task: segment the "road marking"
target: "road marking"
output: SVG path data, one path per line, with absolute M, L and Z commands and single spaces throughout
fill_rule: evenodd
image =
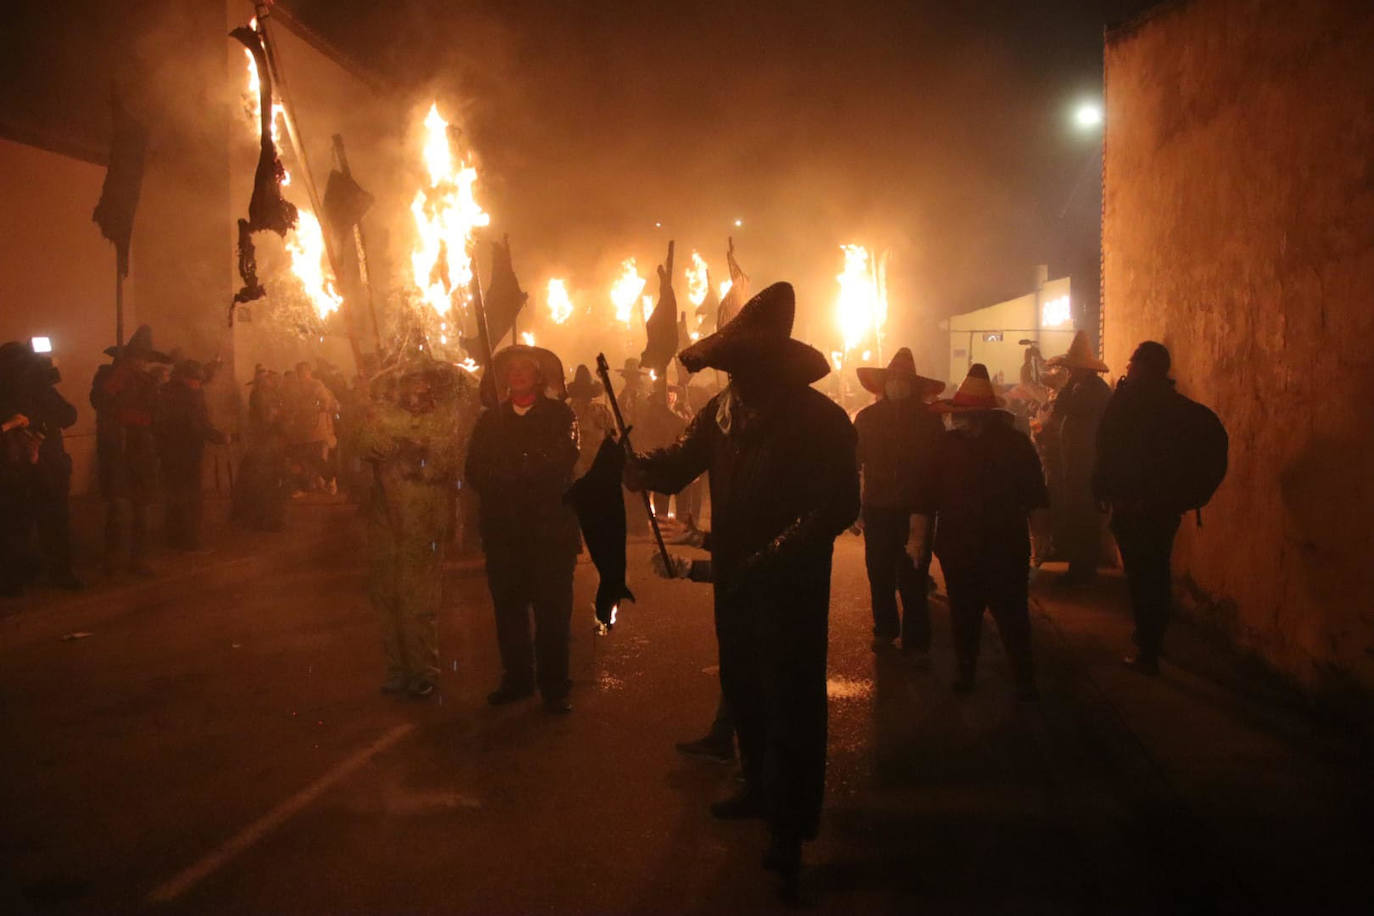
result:
M 376 741 L 347 758 L 315 782 L 294 795 L 254 822 L 197 862 L 154 889 L 146 898 L 149 903 L 167 903 L 177 898 L 267 836 L 333 786 L 346 778 L 375 756 L 395 744 L 415 729 L 414 723 L 397 725 Z

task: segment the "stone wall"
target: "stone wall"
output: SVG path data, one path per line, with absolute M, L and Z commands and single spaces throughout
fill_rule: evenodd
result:
M 1368 697 L 1374 686 L 1374 239 L 1374 7 L 1365 0 L 1196 0 L 1166 5 L 1107 36 L 1103 254 L 1105 358 L 1119 372 L 1137 341 L 1156 338 L 1171 347 L 1180 390 L 1215 407 L 1231 434 L 1231 471 L 1199 528 L 1186 520 L 1175 553 L 1176 572 L 1196 614 L 1310 690 Z

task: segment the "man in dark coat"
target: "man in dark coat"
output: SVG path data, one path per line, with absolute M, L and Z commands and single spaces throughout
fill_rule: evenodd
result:
M 152 575 L 147 563 L 147 507 L 155 495 L 157 476 L 157 450 L 153 429 L 156 410 L 159 368 L 167 364 L 169 358 L 153 349 L 151 328 L 144 324 L 135 331 L 126 345 L 106 349 L 115 361 L 97 370 L 90 398 L 97 415 L 97 459 L 102 496 L 108 501 L 105 534 L 105 573 L 114 575 L 124 557 L 127 533 L 128 570 L 140 575 Z
M 161 389 L 156 431 L 159 441 L 162 475 L 166 502 L 165 527 L 169 546 L 184 550 L 199 550 L 203 500 L 202 487 L 202 469 L 205 443 L 223 444 L 228 441 L 224 434 L 212 425 L 203 388 L 206 378 L 206 369 L 199 361 L 187 359 L 175 365 L 170 381 Z
M 570 712 L 569 646 L 574 569 L 581 542 L 577 517 L 562 497 L 572 482 L 578 455 L 578 432 L 573 412 L 564 402 L 564 372 L 556 354 L 539 347 L 510 346 L 495 355 L 491 368 L 500 401 L 477 420 L 466 457 L 466 480 L 480 497 L 479 518 L 503 668 L 502 684 L 487 697 L 493 706 L 531 697 L 537 684 L 548 713 Z M 532 642 L 530 631 L 531 608 L 536 629 Z
M 1061 539 L 1058 552 L 1068 561 L 1068 570 L 1057 582 L 1062 585 L 1084 585 L 1094 579 L 1101 546 L 1102 517 L 1092 493 L 1091 481 L 1096 454 L 1098 430 L 1111 390 L 1101 376 L 1108 368 L 1092 351 L 1085 333 L 1080 330 L 1075 336 L 1068 352 L 1054 361 L 1069 371 L 1069 377 L 1054 399 L 1046 430 L 1056 441 L 1054 470 L 1057 478 L 1050 483 L 1055 499 L 1056 529 Z
M 72 462 L 65 450 L 63 431 L 76 423 L 77 411 L 56 388 L 61 379 L 59 370 L 49 357 L 35 355 L 32 367 L 33 415 L 31 422 L 43 437 L 38 456 L 38 479 L 35 494 L 34 521 L 48 577 L 54 585 L 76 591 L 85 585 L 73 572 L 70 530 L 69 501 Z
M 1028 437 L 1013 428 L 1011 415 L 999 409 L 1004 402 L 997 396 L 983 364 L 974 364 L 953 398 L 936 403 L 936 410 L 952 415 L 954 428 L 945 434 L 930 488 L 923 492 L 922 511 L 938 515 L 935 549 L 946 579 L 958 668 L 955 691 L 966 694 L 974 689 L 982 619 L 985 609 L 993 615 L 1013 671 L 1018 697 L 1035 698 L 1028 605 L 1028 583 L 1031 546 L 1028 522 L 1033 512 L 1036 532 L 1043 530 L 1048 497 L 1040 461 Z M 923 527 L 913 526 L 913 554 L 924 548 L 919 542 Z
M 1099 430 L 1097 465 L 1093 475 L 1093 489 L 1097 498 L 1111 507 L 1111 527 L 1123 559 L 1135 622 L 1136 653 L 1125 659 L 1127 665 L 1144 674 L 1155 675 L 1172 604 L 1171 555 L 1182 512 L 1199 503 L 1188 498 L 1171 470 L 1188 461 L 1178 459 L 1178 452 L 1191 443 L 1179 441 L 1190 436 L 1183 424 L 1197 406 L 1176 391 L 1168 375 L 1172 359 L 1164 345 L 1148 340 L 1137 347 L 1128 364 L 1127 373 L 1110 399 Z
M 764 864 L 785 877 L 785 889 L 795 890 L 802 842 L 817 833 L 823 792 L 826 751 L 826 663 L 832 541 L 855 520 L 859 507 L 854 429 L 841 409 L 809 386 L 829 372 L 824 356 L 790 336 L 796 304 L 791 285 L 779 282 L 752 298 L 728 326 L 678 355 L 690 372 L 710 367 L 730 374 L 730 385 L 694 417 L 678 443 L 627 463 L 627 483 L 633 488 L 675 493 L 708 470 L 713 516 L 711 549 L 722 688 L 738 729 L 745 784 L 741 793 L 711 807 L 719 818 L 766 817 L 773 837 Z
M 928 409 L 927 400 L 942 392 L 945 383 L 918 375 L 910 349 L 900 348 L 886 369 L 862 366 L 856 371 L 861 385 L 880 398 L 859 412 L 854 422 L 858 438 L 858 462 L 862 477 L 862 512 L 866 567 L 870 585 L 873 619 L 873 650 L 887 649 L 900 637 L 902 651 L 927 661 L 931 635 L 927 588 L 930 552 L 914 559 L 906 553 L 912 515 L 915 510 L 919 486 L 930 479 L 944 430 L 939 416 Z M 898 612 L 896 592 L 900 592 L 904 618 Z

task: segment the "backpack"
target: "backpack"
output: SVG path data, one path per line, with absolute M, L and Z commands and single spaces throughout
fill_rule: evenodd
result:
M 1180 394 L 1176 396 L 1176 445 L 1172 457 L 1176 463 L 1170 475 L 1175 485 L 1179 507 L 1185 511 L 1199 509 L 1208 503 L 1225 477 L 1228 467 L 1229 437 L 1223 424 L 1211 409 Z

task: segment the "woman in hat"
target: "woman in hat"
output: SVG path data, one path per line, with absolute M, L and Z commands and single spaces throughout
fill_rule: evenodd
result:
M 578 455 L 578 429 L 572 409 L 565 404 L 564 372 L 558 357 L 546 348 L 512 345 L 495 354 L 490 370 L 499 403 L 479 418 L 470 443 L 465 478 L 480 497 L 479 517 L 503 669 L 501 685 L 487 697 L 493 706 L 531 697 L 537 685 L 548 713 L 570 712 L 569 643 L 574 565 L 581 545 L 577 517 L 562 497 L 572 482 Z M 533 641 L 529 630 L 532 609 L 535 629 Z
M 764 865 L 782 874 L 785 893 L 795 892 L 802 842 L 816 836 L 823 793 L 826 752 L 826 660 L 832 541 L 855 520 L 859 507 L 854 430 L 843 410 L 810 386 L 830 371 L 824 355 L 790 336 L 796 305 L 791 285 L 779 282 L 757 294 L 723 329 L 683 350 L 678 357 L 690 372 L 712 367 L 729 374 L 730 385 L 698 412 L 676 444 L 627 462 L 626 479 L 631 488 L 674 493 L 708 470 L 713 520 L 711 549 L 722 687 L 738 731 L 745 783 L 740 794 L 711 806 L 714 815 L 723 819 L 765 817 L 772 835 Z
M 1058 552 L 1068 563 L 1068 571 L 1057 580 L 1059 585 L 1083 585 L 1094 579 L 1101 549 L 1102 517 L 1092 493 L 1092 473 L 1096 458 L 1097 431 L 1112 392 L 1102 377 L 1109 367 L 1093 353 L 1085 332 L 1078 330 L 1067 353 L 1055 360 L 1068 374 L 1068 378 L 1054 399 L 1045 433 L 1055 441 L 1053 471 L 1050 488 L 1054 495 L 1055 531 L 1059 535 Z
M 944 574 L 949 598 L 958 669 L 955 691 L 966 694 L 974 688 L 983 611 L 992 612 L 1012 667 L 1018 696 L 1027 699 L 1035 698 L 1028 607 L 1028 580 L 1031 549 L 1028 526 L 1029 517 L 1048 506 L 1048 497 L 1039 459 L 1028 437 L 1013 428 L 983 364 L 974 364 L 953 398 L 937 402 L 934 409 L 951 417 L 951 428 L 943 438 L 931 485 L 922 491 L 923 513 L 939 516 L 934 548 Z M 925 525 L 913 525 L 911 552 L 916 557 L 924 551 Z
M 879 399 L 859 412 L 854 422 L 858 438 L 858 458 L 862 481 L 862 512 L 866 567 L 870 585 L 873 619 L 873 650 L 888 648 L 900 637 L 902 650 L 925 660 L 930 646 L 930 623 L 927 596 L 929 552 L 913 560 L 905 551 L 920 485 L 929 481 L 944 431 L 940 418 L 928 409 L 928 401 L 943 391 L 945 383 L 918 375 L 911 350 L 901 347 L 886 368 L 861 367 L 856 370 L 861 385 Z M 905 617 L 899 617 L 896 592 L 900 592 Z

